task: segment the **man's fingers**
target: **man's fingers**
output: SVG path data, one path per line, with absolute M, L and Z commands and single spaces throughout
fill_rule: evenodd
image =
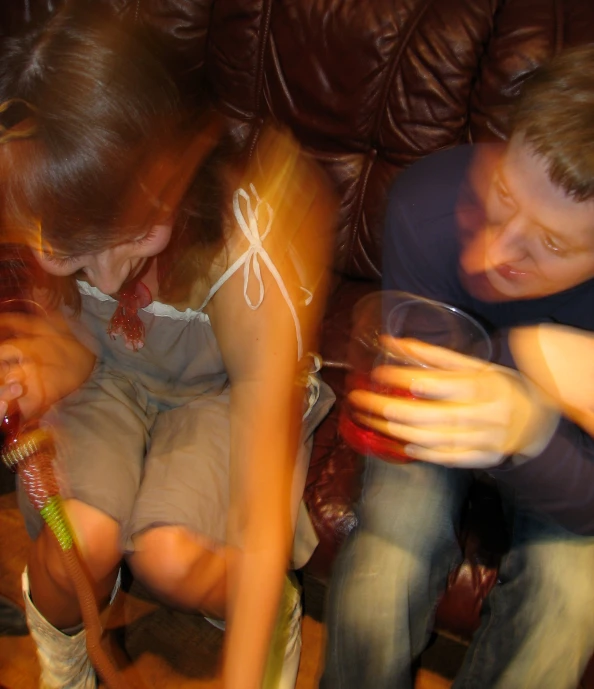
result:
M 417 340 L 406 338 L 395 338 L 382 334 L 380 341 L 383 347 L 389 352 L 403 359 L 409 359 L 412 365 L 416 363 L 421 366 L 448 370 L 481 370 L 485 365 L 486 361 L 458 353 L 450 349 L 428 344 Z
M 488 427 L 504 425 L 508 422 L 503 418 L 497 401 L 483 404 L 460 404 L 433 400 L 413 399 L 375 393 L 365 390 L 353 390 L 348 396 L 348 401 L 351 406 L 361 413 L 366 413 L 384 418 L 389 421 L 420 427 L 432 426 L 437 427 L 451 427 L 470 428 L 476 425 L 484 425 Z
M 359 424 L 373 429 L 384 435 L 412 444 L 421 448 L 455 453 L 466 452 L 470 450 L 491 451 L 503 442 L 505 433 L 504 429 L 497 430 L 489 429 L 465 429 L 453 427 L 440 427 L 421 428 L 390 421 L 380 417 L 354 412 L 353 419 Z
M 378 366 L 371 372 L 371 377 L 374 382 L 382 386 L 409 391 L 413 396 L 436 400 L 446 400 L 462 402 L 477 399 L 481 388 L 480 374 L 466 371 L 449 371 L 393 366 Z
M 403 450 L 410 458 L 444 466 L 451 468 L 465 468 L 486 469 L 497 465 L 501 463 L 502 453 L 495 450 L 488 450 L 446 451 L 425 448 L 413 445 L 406 445 Z

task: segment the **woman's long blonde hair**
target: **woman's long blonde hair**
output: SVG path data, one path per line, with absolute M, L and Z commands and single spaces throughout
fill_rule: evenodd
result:
M 7 42 L 0 70 L 0 142 L 0 165 L 4 189 L 4 229 L 12 241 L 19 238 L 28 243 L 41 239 L 55 250 L 72 255 L 97 251 L 142 234 L 166 216 L 173 221 L 172 241 L 158 259 L 161 294 L 179 301 L 189 289 L 196 270 L 203 270 L 224 245 L 223 218 L 226 196 L 225 180 L 235 151 L 219 120 L 210 111 L 207 103 L 190 111 L 182 105 L 179 93 L 155 47 L 110 16 L 99 2 L 94 8 L 66 5 L 46 26 Z M 72 280 L 54 280 L 53 285 L 68 301 L 77 300 Z

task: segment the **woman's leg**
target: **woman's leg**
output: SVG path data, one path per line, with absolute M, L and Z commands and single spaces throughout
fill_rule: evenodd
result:
M 139 404 L 135 389 L 125 379 L 102 372 L 88 381 L 81 389 L 64 400 L 50 411 L 46 418 L 54 429 L 56 456 L 54 466 L 61 488 L 66 512 L 88 575 L 100 606 L 105 606 L 113 589 L 122 553 L 120 526 L 128 521 L 140 482 L 143 456 L 151 419 Z M 34 542 L 31 549 L 27 574 L 24 578 L 24 595 L 29 627 L 37 646 L 42 672 L 42 686 L 49 688 L 87 689 L 95 686 L 96 680 L 86 654 L 85 633 L 80 626 L 82 614 L 58 544 L 19 484 L 19 502 L 28 531 Z
M 206 539 L 181 526 L 164 526 L 147 530 L 134 539 L 135 551 L 127 557 L 134 576 L 166 604 L 187 611 L 197 611 L 221 619 L 226 617 L 226 583 L 229 561 L 233 556 L 232 549 L 224 547 L 217 547 Z
M 40 686 L 44 689 L 94 689 L 96 685 L 96 676 L 86 651 L 86 632 L 81 626 L 81 610 L 74 586 L 62 557 L 60 546 L 46 526 L 32 546 L 27 569 L 23 577 L 23 591 L 27 621 L 31 635 L 36 644 L 40 668 Z M 100 608 L 107 604 L 116 580 L 121 556 L 119 527 L 115 521 L 94 508 L 76 501 L 67 501 L 65 508 L 78 545 L 84 571 L 90 582 Z
M 106 605 L 113 590 L 116 580 L 122 555 L 120 541 L 120 527 L 115 521 L 97 509 L 75 500 L 65 501 L 65 509 L 76 538 L 76 542 L 83 560 L 83 568 L 88 576 L 100 608 Z M 81 615 L 74 585 L 67 570 L 59 544 L 49 529 L 45 526 L 41 533 L 31 546 L 28 561 L 28 574 L 31 597 L 38 611 L 54 626 L 59 629 L 75 627 L 81 623 Z
M 201 612 L 224 620 L 227 610 L 227 574 L 234 566 L 237 551 L 227 543 L 229 528 L 229 495 L 231 478 L 229 474 L 229 395 L 226 391 L 220 395 L 202 396 L 185 405 L 159 414 L 154 426 L 142 484 L 138 495 L 126 540 L 129 563 L 136 577 L 165 602 L 185 610 Z M 300 597 L 294 586 L 286 585 L 283 611 L 288 610 L 286 634 L 281 635 L 281 640 L 287 639 L 282 648 L 280 642 L 275 657 L 284 659 L 279 687 L 293 687 L 299 658 L 300 636 Z
M 218 395 L 200 397 L 184 405 L 159 413 L 152 428 L 150 449 L 145 462 L 143 480 L 137 495 L 125 540 L 130 566 L 135 576 L 166 603 L 185 610 L 201 611 L 211 616 L 224 618 L 226 595 L 226 570 L 232 550 L 225 545 L 227 534 L 227 517 L 229 510 L 229 396 L 226 392 Z

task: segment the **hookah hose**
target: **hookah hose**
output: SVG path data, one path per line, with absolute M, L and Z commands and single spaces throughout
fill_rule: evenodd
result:
M 87 651 L 92 664 L 108 689 L 126 689 L 126 685 L 101 645 L 102 629 L 95 597 L 89 581 L 82 567 L 79 554 L 64 510 L 52 464 L 54 453 L 53 439 L 48 431 L 40 428 L 28 429 L 23 433 L 15 433 L 17 422 L 14 414 L 7 414 L 2 422 L 3 430 L 7 430 L 1 456 L 4 463 L 11 471 L 17 473 L 33 506 L 38 510 L 59 544 L 65 567 L 74 585 L 87 635 L 86 640 Z

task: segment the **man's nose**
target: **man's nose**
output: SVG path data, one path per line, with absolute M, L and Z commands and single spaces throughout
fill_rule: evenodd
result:
M 517 263 L 527 257 L 527 229 L 526 222 L 519 212 L 507 218 L 504 222 L 491 229 L 491 239 L 487 250 L 489 262 L 494 266 Z

